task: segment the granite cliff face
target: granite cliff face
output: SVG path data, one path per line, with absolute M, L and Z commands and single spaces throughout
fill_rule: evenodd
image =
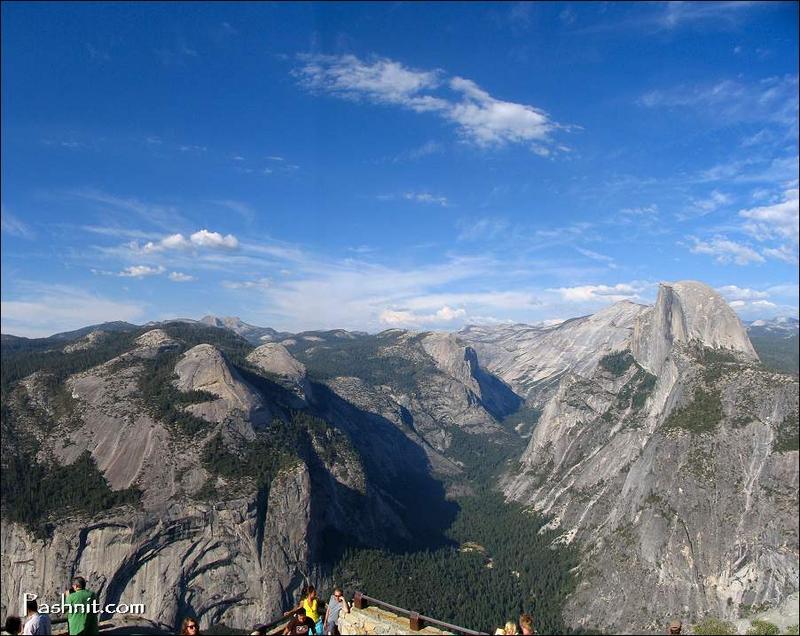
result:
M 797 420 L 798 386 L 796 377 L 770 372 L 753 364 L 757 359 L 740 321 L 713 290 L 698 283 L 662 284 L 655 307 L 638 310 L 627 325 L 628 339 L 615 342 L 619 353 L 592 361 L 577 362 L 560 376 L 556 390 L 546 398 L 541 418 L 516 469 L 507 474 L 502 485 L 506 496 L 552 517 L 550 527 L 562 530 L 561 541 L 582 545 L 581 585 L 570 599 L 567 612 L 571 625 L 615 631 L 653 631 L 673 616 L 715 616 L 733 619 L 747 606 L 779 602 L 798 589 L 798 526 L 796 504 L 798 486 Z M 655 589 L 660 597 L 656 605 L 651 600 Z

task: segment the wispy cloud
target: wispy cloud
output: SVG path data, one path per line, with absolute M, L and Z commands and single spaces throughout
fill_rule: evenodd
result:
M 574 33 L 594 33 L 619 30 L 640 32 L 647 34 L 659 33 L 666 34 L 682 29 L 727 30 L 739 27 L 749 15 L 751 10 L 771 4 L 766 2 L 732 1 L 681 1 L 673 0 L 664 2 L 638 3 L 630 6 L 634 7 L 633 11 L 627 13 L 625 17 L 615 20 L 599 21 L 590 26 L 577 29 Z
M 557 288 L 549 290 L 558 293 L 564 301 L 571 303 L 602 302 L 616 302 L 624 300 L 640 300 L 640 294 L 651 284 L 636 282 L 631 283 L 621 283 L 614 285 L 585 285 Z
M 746 265 L 752 263 L 761 263 L 765 261 L 764 257 L 752 248 L 746 245 L 731 240 L 724 236 L 716 236 L 709 240 L 701 240 L 695 237 L 688 237 L 692 242 L 690 251 L 697 254 L 705 254 L 713 256 L 715 261 L 721 264 L 734 263 L 738 265 Z
M 379 200 L 387 201 L 399 199 L 416 203 L 437 205 L 443 207 L 449 207 L 448 197 L 434 194 L 425 191 L 419 192 L 408 191 L 398 195 L 394 194 L 378 195 Z
M 241 289 L 248 290 L 265 290 L 271 287 L 272 283 L 270 279 L 265 277 L 254 280 L 230 281 L 223 281 L 222 286 L 228 289 L 241 290 Z
M 0 231 L 5 234 L 16 237 L 28 239 L 34 238 L 35 234 L 29 226 L 6 209 L 5 204 L 0 207 Z
M 442 152 L 444 147 L 441 143 L 430 140 L 421 145 L 406 151 L 402 152 L 391 158 L 392 163 L 400 163 L 409 162 Z
M 711 124 L 718 126 L 742 122 L 771 122 L 797 128 L 798 89 L 798 78 L 795 74 L 781 77 L 769 77 L 753 82 L 748 83 L 738 80 L 725 79 L 714 83 L 693 86 L 681 85 L 665 89 L 652 90 L 644 94 L 639 100 L 640 105 L 650 108 L 665 108 L 688 111 L 706 116 Z
M 346 99 L 398 106 L 420 113 L 434 113 L 456 126 L 458 134 L 462 139 L 479 147 L 498 147 L 510 144 L 527 144 L 534 152 L 547 155 L 551 153 L 551 134 L 558 128 L 566 128 L 553 121 L 545 111 L 534 106 L 498 99 L 469 79 L 456 76 L 447 80 L 442 69 L 422 70 L 410 68 L 390 59 L 377 57 L 364 61 L 352 55 L 304 55 L 300 57 L 301 65 L 293 71 L 303 87 L 316 92 L 322 92 Z
M 146 307 L 140 303 L 110 299 L 76 287 L 63 285 L 27 284 L 21 289 L 22 293 L 14 300 L 5 300 L 1 301 L 2 332 L 31 337 L 41 337 L 50 335 L 58 331 L 80 328 L 89 324 L 120 320 L 133 321 L 143 317 Z
M 472 220 L 463 219 L 458 221 L 457 226 L 459 230 L 458 241 L 473 241 L 481 239 L 486 240 L 492 240 L 506 233 L 510 228 L 510 224 L 506 219 L 489 217 Z
M 593 260 L 600 262 L 606 263 L 612 269 L 616 267 L 615 259 L 607 255 L 603 254 L 587 249 L 579 247 L 575 247 L 576 251 L 586 257 Z
M 154 49 L 154 53 L 164 66 L 182 66 L 189 59 L 198 58 L 198 51 L 187 43 L 184 38 L 178 38 L 174 45 L 162 47 Z
M 170 281 L 181 283 L 194 281 L 195 277 L 178 271 L 174 271 L 169 273 L 168 277 Z
M 246 222 L 251 222 L 256 218 L 255 210 L 248 204 L 244 202 L 230 199 L 224 200 L 213 200 L 212 203 L 221 207 L 225 208 L 234 212 L 241 216 Z
M 141 219 L 158 227 L 166 229 L 173 228 L 177 224 L 182 224 L 186 223 L 176 206 L 150 203 L 134 197 L 123 197 L 110 194 L 100 190 L 89 189 L 71 191 L 69 195 L 98 204 L 106 214 L 110 211 L 135 214 Z

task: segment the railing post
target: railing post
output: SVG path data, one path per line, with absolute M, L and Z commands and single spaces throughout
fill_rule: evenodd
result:
M 363 597 L 362 592 L 356 592 L 354 595 L 353 604 L 356 609 L 365 609 L 367 605 L 367 601 Z
M 409 618 L 410 624 L 410 631 L 420 631 L 423 627 L 423 621 L 421 618 L 419 613 L 412 611 Z

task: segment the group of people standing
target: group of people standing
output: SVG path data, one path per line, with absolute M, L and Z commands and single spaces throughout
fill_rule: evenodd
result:
M 320 636 L 326 635 L 339 636 L 339 626 L 342 613 L 349 613 L 350 605 L 345 599 L 341 588 L 335 588 L 328 602 L 323 609 L 318 599 L 316 590 L 313 585 L 303 587 L 300 603 L 283 615 L 293 617 L 282 632 L 286 636 L 305 636 L 309 635 Z
M 289 636 L 321 636 L 325 635 L 340 636 L 339 625 L 342 613 L 349 613 L 350 605 L 345 599 L 342 591 L 339 587 L 334 590 L 327 604 L 323 604 L 317 597 L 317 591 L 313 585 L 309 585 L 302 588 L 300 601 L 295 607 L 284 613 L 284 617 L 291 617 L 288 623 L 281 632 L 270 632 L 268 625 L 259 624 L 254 627 L 251 636 L 267 636 L 278 633 Z M 187 618 L 182 622 L 180 632 L 181 636 L 201 636 L 198 621 L 193 618 Z

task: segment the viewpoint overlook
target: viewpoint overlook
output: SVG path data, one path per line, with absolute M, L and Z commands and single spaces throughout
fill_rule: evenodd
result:
M 452 333 L 392 329 L 375 334 L 339 330 L 286 333 L 228 318 L 179 319 L 138 326 L 118 321 L 37 340 L 3 335 L 3 417 L 2 612 L 6 615 L 25 591 L 48 597 L 79 573 L 105 602 L 143 603 L 152 628 L 172 630 L 190 613 L 204 629 L 242 629 L 274 619 L 294 605 L 301 587 L 310 583 L 324 591 L 336 585 L 467 628 L 490 632 L 516 612 L 532 612 L 538 633 L 577 631 L 660 633 L 676 618 L 688 626 L 712 618 L 745 625 L 761 612 L 796 603 L 798 588 L 798 381 L 796 369 L 780 369 L 760 358 L 771 336 L 797 347 L 797 321 L 744 325 L 716 291 L 697 281 L 662 284 L 654 306 L 621 301 L 595 314 L 548 325 L 469 326 Z M 772 619 L 790 624 L 791 611 Z

